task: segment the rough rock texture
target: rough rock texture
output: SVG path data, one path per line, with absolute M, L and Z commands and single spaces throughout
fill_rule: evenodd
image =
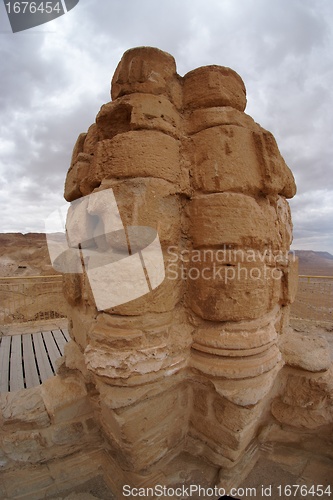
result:
M 95 123 L 77 139 L 65 187 L 65 199 L 71 201 L 112 188 L 116 198 L 122 222 L 125 226 L 150 226 L 159 232 L 166 270 L 165 280 L 155 290 L 132 301 L 104 310 L 98 310 L 86 275 L 66 275 L 66 295 L 70 306 L 69 321 L 72 343 L 67 347 L 60 375 L 41 386 L 42 404 L 36 395 L 24 422 L 35 420 L 38 428 L 46 425 L 45 408 L 53 431 L 45 438 L 41 429 L 36 435 L 22 436 L 22 456 L 27 457 L 29 446 L 33 464 L 47 456 L 38 449 L 51 440 L 55 446 L 75 445 L 79 436 L 85 437 L 87 422 L 93 422 L 100 430 L 108 459 L 103 462 L 104 477 L 118 498 L 123 484 L 152 486 L 156 484 L 175 485 L 173 469 L 184 470 L 185 484 L 199 466 L 204 470 L 209 466 L 209 486 L 220 483 L 246 461 L 260 428 L 271 419 L 270 404 L 273 398 L 272 413 L 278 421 L 314 429 L 318 411 L 322 416 L 315 425 L 326 424 L 332 416 L 327 404 L 333 390 L 325 375 L 328 364 L 321 341 L 312 343 L 318 354 L 313 362 L 298 352 L 300 343 L 288 328 L 288 310 L 296 294 L 297 264 L 287 255 L 293 233 L 287 198 L 296 194 L 294 179 L 279 151 L 273 136 L 245 114 L 246 96 L 244 83 L 232 69 L 216 66 L 199 68 L 180 78 L 173 57 L 155 48 L 144 47 L 126 51 L 112 79 L 112 102 L 102 106 Z M 69 222 L 72 228 L 83 217 L 99 217 L 101 227 L 110 227 L 107 207 L 89 204 L 82 216 L 82 207 L 70 209 Z M 277 382 L 284 360 L 287 364 L 304 369 L 303 379 L 296 367 L 281 389 Z M 115 252 L 125 252 L 127 242 L 116 234 L 108 242 Z M 17 413 L 16 406 L 4 401 L 3 420 Z M 10 460 L 16 460 L 7 436 L 3 447 Z M 304 348 L 313 348 L 310 340 L 303 343 Z M 39 420 L 33 415 L 40 408 Z

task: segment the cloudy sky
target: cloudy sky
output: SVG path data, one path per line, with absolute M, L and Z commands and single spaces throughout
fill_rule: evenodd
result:
M 117 64 L 125 50 L 135 46 L 148 45 L 159 47 L 175 56 L 180 76 L 201 65 L 216 64 L 231 67 L 241 75 L 247 87 L 248 106 L 246 112 L 275 135 L 281 151 L 296 178 L 298 193 L 291 203 L 294 225 L 294 248 L 333 251 L 333 0 L 80 0 L 79 4 L 67 14 L 47 24 L 19 33 L 12 34 L 3 1 L 0 5 L 0 222 L 0 232 L 44 232 L 44 218 L 63 203 L 63 186 L 73 146 L 78 135 L 92 124 L 101 105 L 110 100 L 110 81 Z

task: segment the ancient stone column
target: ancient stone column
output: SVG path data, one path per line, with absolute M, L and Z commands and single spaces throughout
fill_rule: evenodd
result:
M 194 328 L 190 365 L 194 406 L 191 412 L 188 439 L 191 451 L 227 468 L 238 460 L 254 436 L 267 403 L 267 397 L 282 363 L 280 351 L 277 345 L 283 315 L 294 297 L 298 266 L 288 256 L 292 233 L 290 213 L 286 198 L 295 195 L 295 184 L 292 174 L 281 156 L 273 136 L 244 113 L 246 102 L 245 86 L 240 77 L 232 69 L 216 66 L 208 66 L 191 71 L 183 79 L 183 98 L 185 127 L 187 136 L 184 140 L 193 191 L 187 206 L 189 239 L 192 251 L 189 265 L 192 269 L 192 280 L 189 274 L 187 307 Z
M 145 226 L 158 231 L 167 276 L 159 286 L 141 297 L 108 309 L 98 310 L 86 273 L 67 275 L 65 288 L 69 305 L 70 334 L 73 340 L 67 348 L 67 367 L 81 371 L 95 406 L 95 414 L 105 438 L 110 458 L 138 484 L 171 483 L 176 481 L 171 465 L 177 461 L 179 470 L 187 470 L 191 460 L 203 468 L 211 467 L 210 486 L 219 472 L 236 466 L 255 436 L 269 403 L 270 391 L 282 363 L 277 339 L 288 325 L 288 308 L 294 297 L 297 278 L 296 264 L 287 256 L 293 232 L 287 200 L 295 194 L 294 179 L 279 151 L 273 136 L 245 114 L 246 96 L 244 82 L 232 69 L 218 66 L 200 67 L 181 78 L 177 73 L 174 58 L 158 49 L 143 47 L 126 51 L 112 79 L 111 102 L 102 106 L 94 124 L 78 138 L 66 182 L 65 197 L 70 202 L 112 188 L 123 226 Z M 79 225 L 78 235 L 89 240 L 88 249 L 102 251 L 99 235 L 110 223 L 107 207 L 89 200 L 81 210 L 73 206 L 69 214 L 67 232 Z M 111 232 L 102 245 L 113 247 L 115 252 L 124 252 L 127 243 Z M 97 216 L 99 231 L 95 240 L 85 233 Z
M 68 297 L 71 304 L 72 336 L 84 355 L 85 362 L 99 395 L 98 420 L 123 469 L 140 472 L 167 455 L 180 453 L 186 438 L 189 407 L 185 369 L 188 363 L 191 332 L 183 305 L 184 285 L 180 278 L 173 280 L 165 279 L 159 287 L 140 298 L 107 310 L 96 312 L 86 276 L 78 275 L 68 279 Z M 167 251 L 171 245 L 179 246 L 182 236 L 181 221 L 184 203 L 182 198 L 188 187 L 188 171 L 183 167 L 181 154 L 182 122 L 181 107 L 182 103 L 181 80 L 177 74 L 174 59 L 169 55 L 152 47 L 129 50 L 118 66 L 112 82 L 113 102 L 103 105 L 87 136 L 80 136 L 74 150 L 72 165 L 67 178 L 65 196 L 68 201 L 109 188 L 113 190 L 124 226 L 148 226 L 158 231 L 166 266 L 169 258 Z M 86 217 L 98 213 L 88 208 Z M 99 212 L 99 217 L 103 222 L 103 213 Z

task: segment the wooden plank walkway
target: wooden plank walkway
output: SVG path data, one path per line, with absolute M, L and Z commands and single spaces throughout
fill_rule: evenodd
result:
M 43 332 L 12 335 L 5 335 L 0 338 L 0 392 L 10 392 L 25 388 L 29 388 L 34 387 L 40 384 L 45 380 L 53 376 L 56 372 L 56 360 L 63 354 L 65 345 L 70 339 L 67 329 L 52 330 Z

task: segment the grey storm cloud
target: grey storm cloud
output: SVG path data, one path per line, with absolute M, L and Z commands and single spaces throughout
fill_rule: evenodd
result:
M 123 52 L 132 46 L 151 45 L 171 53 L 176 59 L 178 71 L 181 75 L 200 65 L 217 64 L 231 67 L 241 75 L 247 87 L 248 101 L 247 112 L 265 128 L 273 132 L 285 159 L 295 175 L 299 193 L 290 201 L 294 223 L 294 247 L 333 251 L 333 142 L 331 138 L 333 127 L 333 63 L 333 4 L 331 0 L 190 0 L 141 0 L 111 1 L 81 0 L 73 10 L 50 23 L 16 34 L 11 33 L 2 1 L 0 5 L 0 223 L 0 232 L 44 231 L 44 217 L 63 203 L 63 186 L 76 136 L 90 126 L 102 104 L 110 100 L 110 80 Z

